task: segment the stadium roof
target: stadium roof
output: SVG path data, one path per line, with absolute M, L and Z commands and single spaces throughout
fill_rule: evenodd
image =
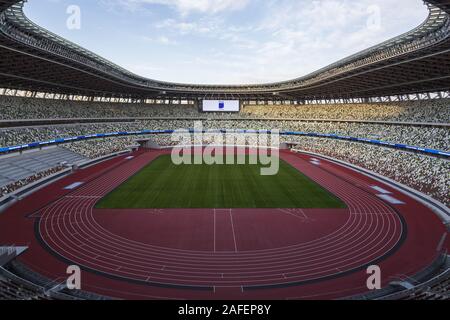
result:
M 307 100 L 361 98 L 444 91 L 450 89 L 450 18 L 450 0 L 426 0 L 429 10 L 429 16 L 423 24 L 411 31 L 344 59 L 301 78 L 275 83 L 252 85 L 195 85 L 164 82 L 141 77 L 126 70 L 87 50 L 40 27 L 28 19 L 23 12 L 24 0 L 0 0 L 0 87 L 33 91 L 89 96 L 146 99 L 182 99 L 215 98 Z

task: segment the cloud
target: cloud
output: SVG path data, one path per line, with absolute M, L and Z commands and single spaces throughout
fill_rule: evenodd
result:
M 178 41 L 172 40 L 166 36 L 162 35 L 159 36 L 153 37 L 144 36 L 140 36 L 138 37 L 141 41 L 149 43 L 155 43 L 163 45 L 176 45 Z
M 121 52 L 123 59 L 114 47 L 118 42 L 104 43 L 89 48 L 126 63 L 127 59 L 135 63 L 134 71 L 147 77 L 168 81 L 197 83 L 261 83 L 287 80 L 305 75 L 340 59 L 407 31 L 418 25 L 427 15 L 427 9 L 420 0 L 241 0 L 97 0 L 108 9 L 113 9 L 111 26 L 126 44 Z M 146 63 L 151 63 L 151 68 L 143 67 Z M 112 12 L 107 10 L 108 20 Z M 376 28 L 368 23 L 377 23 Z M 154 65 L 163 67 L 155 70 Z
M 174 19 L 167 19 L 163 21 L 155 24 L 156 29 L 165 29 L 169 30 L 174 31 L 181 35 L 192 34 L 205 34 L 214 31 L 216 28 L 216 24 L 211 22 L 205 23 L 204 18 L 197 21 L 191 22 L 182 21 L 178 21 Z
M 122 5 L 131 10 L 136 10 L 140 6 L 147 4 L 155 4 L 167 6 L 176 10 L 183 15 L 187 15 L 194 12 L 213 14 L 225 11 L 231 11 L 240 10 L 246 7 L 250 0 L 108 0 L 111 2 Z

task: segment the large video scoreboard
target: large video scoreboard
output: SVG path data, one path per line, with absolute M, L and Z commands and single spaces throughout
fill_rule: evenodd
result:
M 202 111 L 205 112 L 240 112 L 240 101 L 238 100 L 203 100 L 202 105 Z

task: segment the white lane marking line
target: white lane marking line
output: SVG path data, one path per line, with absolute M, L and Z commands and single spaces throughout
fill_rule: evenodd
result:
M 86 199 L 99 199 L 103 197 L 100 196 L 65 196 L 65 198 L 71 198 Z
M 444 233 L 438 245 L 437 250 L 438 252 L 442 251 L 443 248 L 447 237 L 447 233 Z
M 213 231 L 214 239 L 214 252 L 216 252 L 216 209 L 213 209 L 214 219 L 214 233 Z
M 238 252 L 236 240 L 234 225 L 232 214 L 232 210 L 231 208 L 229 212 L 231 221 L 233 237 L 234 242 L 235 252 Z

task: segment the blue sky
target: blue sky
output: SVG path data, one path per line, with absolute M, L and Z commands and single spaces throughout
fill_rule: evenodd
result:
M 187 83 L 231 84 L 262 83 L 286 80 L 302 76 L 359 51 L 407 31 L 420 24 L 428 15 L 422 0 L 211 0 L 29 0 L 25 7 L 26 15 L 40 25 L 140 75 L 159 80 Z M 69 16 L 66 11 L 70 5 L 78 5 L 81 11 L 81 29 L 68 29 L 66 23 Z

